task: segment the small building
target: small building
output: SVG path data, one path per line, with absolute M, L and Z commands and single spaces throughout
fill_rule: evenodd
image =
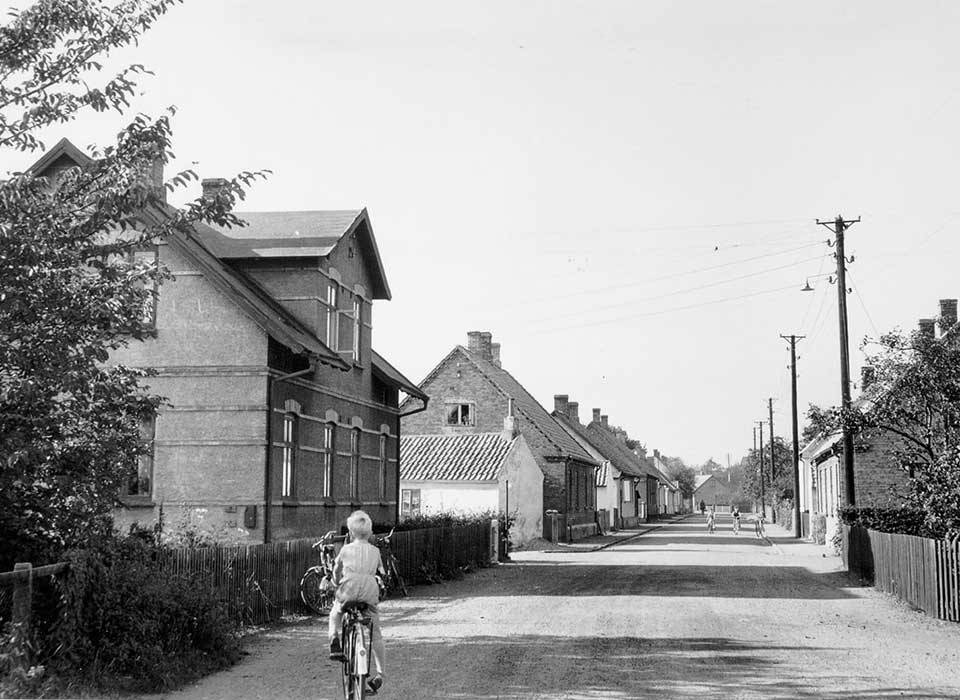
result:
M 694 509 L 698 511 L 702 501 L 708 509 L 714 507 L 717 512 L 729 512 L 732 495 L 728 486 L 714 474 L 697 474 L 695 482 L 695 486 L 692 499 Z
M 517 430 L 525 439 L 543 475 L 541 502 L 544 514 L 552 510 L 557 516 L 543 519 L 544 537 L 566 540 L 595 534 L 596 489 L 595 485 L 597 462 L 573 439 L 512 374 L 504 369 L 500 360 L 500 344 L 492 342 L 492 333 L 476 331 L 468 333 L 467 347 L 456 345 L 421 382 L 418 388 L 432 400 L 424 411 L 414 412 L 414 398 L 403 406 L 411 414 L 403 420 L 403 433 L 416 435 L 489 433 L 500 431 L 505 417 L 513 414 Z M 559 532 L 552 531 L 555 522 Z
M 519 548 L 543 534 L 543 475 L 525 438 L 509 429 L 499 433 L 478 433 L 418 435 L 401 436 L 401 517 L 446 513 L 478 514 L 483 513 L 508 513 L 512 518 L 510 537 L 512 545 Z

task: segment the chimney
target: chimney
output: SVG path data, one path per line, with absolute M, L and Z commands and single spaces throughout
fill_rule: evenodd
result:
M 570 420 L 574 422 L 579 423 L 579 411 L 578 413 L 579 406 L 578 402 L 569 402 L 567 412 L 567 416 Z
M 592 408 L 592 422 L 597 423 L 601 422 L 601 408 Z
M 861 391 L 866 391 L 874 381 L 875 377 L 875 369 L 871 366 L 863 366 L 861 369 Z
M 940 309 L 940 324 L 941 336 L 948 331 L 957 323 L 958 317 L 958 299 L 942 299 L 939 301 Z
M 206 178 L 201 181 L 202 193 L 203 200 L 212 200 L 217 194 L 220 191 L 228 185 L 229 181 L 224 178 Z
M 166 203 L 166 195 L 167 191 L 164 182 L 164 162 L 161 156 L 157 156 L 153 161 L 147 172 L 146 178 L 148 185 L 158 199 Z
M 512 398 L 508 398 L 507 414 L 503 421 L 503 429 L 501 436 L 504 440 L 509 441 L 514 439 L 519 435 L 519 431 L 514 413 L 514 403 Z
M 485 331 L 472 331 L 468 333 L 468 350 L 482 359 L 492 362 L 492 354 L 491 349 L 492 337 L 492 333 Z
M 609 427 L 608 420 L 608 415 L 601 415 L 600 417 L 600 421 L 603 428 L 607 428 Z
M 658 449 L 654 449 L 653 453 L 655 458 L 655 459 L 659 460 L 662 458 Z
M 567 415 L 568 411 L 568 403 L 569 395 L 554 395 L 554 411 L 562 415 Z
M 920 319 L 918 324 L 920 333 L 931 340 L 935 338 L 935 319 Z
M 499 368 L 501 365 L 500 355 L 501 343 L 491 343 L 491 349 L 492 363 Z

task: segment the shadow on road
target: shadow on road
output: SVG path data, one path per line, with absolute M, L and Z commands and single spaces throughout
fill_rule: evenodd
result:
M 817 652 L 832 653 L 828 648 L 761 645 L 725 637 L 693 638 L 569 637 L 542 635 L 522 635 L 507 637 L 476 636 L 457 639 L 455 656 L 463 659 L 466 667 L 439 675 L 435 694 L 427 691 L 417 697 L 458 698 L 464 700 L 483 700 L 506 697 L 519 699 L 553 697 L 576 698 L 733 698 L 737 697 L 846 699 L 851 698 L 917 698 L 944 697 L 943 688 L 870 687 L 877 681 L 852 673 L 841 678 L 826 677 L 810 680 L 804 659 Z M 405 641 L 394 647 L 405 663 L 433 665 L 448 655 L 436 647 L 450 642 Z M 456 681 L 461 672 L 470 675 L 471 659 L 482 659 L 493 665 L 483 684 Z

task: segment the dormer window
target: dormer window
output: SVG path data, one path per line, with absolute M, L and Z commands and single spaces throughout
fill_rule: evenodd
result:
M 452 426 L 475 426 L 475 414 L 473 404 L 467 403 L 448 403 L 446 406 L 446 424 Z

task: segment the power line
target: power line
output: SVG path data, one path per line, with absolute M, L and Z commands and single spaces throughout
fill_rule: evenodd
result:
M 801 320 L 800 326 L 803 327 L 815 301 L 816 294 L 813 294 L 810 299 Z M 820 260 L 820 265 L 814 278 L 819 278 L 822 276 L 823 266 L 826 260 L 830 255 L 830 251 L 826 250 Z
M 605 304 L 604 309 L 618 308 L 635 304 L 639 302 L 656 300 L 722 285 L 772 272 L 790 268 L 808 262 L 814 261 L 821 258 L 813 257 L 790 263 L 708 283 L 661 294 L 637 298 L 611 304 Z M 568 318 L 574 318 L 582 315 L 595 313 L 596 308 L 591 308 L 580 311 L 535 319 L 534 323 L 546 322 Z
M 697 308 L 769 294 L 795 289 L 795 284 L 790 286 L 774 288 L 737 296 L 720 299 L 650 312 L 627 315 L 595 322 L 564 326 L 562 327 L 537 331 L 531 331 L 532 334 L 544 334 L 601 325 L 639 318 L 659 315 Z
M 865 303 L 857 286 L 853 281 L 849 271 L 846 272 L 851 285 L 858 299 L 862 309 L 874 331 L 875 334 L 879 339 L 880 333 L 870 314 L 865 305 Z

